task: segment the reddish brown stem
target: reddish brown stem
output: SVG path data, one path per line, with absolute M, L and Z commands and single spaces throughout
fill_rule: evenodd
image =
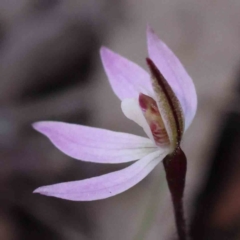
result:
M 173 155 L 167 157 L 163 160 L 163 164 L 165 169 L 167 182 L 172 197 L 176 226 L 179 238 L 179 240 L 186 240 L 187 238 L 186 228 L 184 216 L 183 203 L 183 196 L 185 184 L 185 181 L 187 166 L 186 156 L 180 148 L 178 148 Z

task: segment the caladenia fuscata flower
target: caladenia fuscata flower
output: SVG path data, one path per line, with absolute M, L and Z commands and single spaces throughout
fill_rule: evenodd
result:
M 100 163 L 110 163 L 114 164 L 134 161 L 134 163 L 124 169 L 88 179 L 51 185 L 38 188 L 33 192 L 74 201 L 89 201 L 107 198 L 123 192 L 134 186 L 144 178 L 163 160 L 167 178 L 173 201 L 178 205 L 182 198 L 186 169 L 186 158 L 179 146 L 183 135 L 193 120 L 197 106 L 197 98 L 194 84 L 179 60 L 173 53 L 156 35 L 149 27 L 147 33 L 148 53 L 147 64 L 150 70 L 151 75 L 135 64 L 106 48 L 102 47 L 100 52 L 103 64 L 113 90 L 121 101 L 121 108 L 126 117 L 132 120 L 142 127 L 148 138 L 141 137 L 126 133 L 117 132 L 79 125 L 60 122 L 46 121 L 34 123 L 33 127 L 38 131 L 47 136 L 56 147 L 64 153 L 73 158 L 79 160 Z M 177 206 L 175 213 L 181 217 L 182 207 Z

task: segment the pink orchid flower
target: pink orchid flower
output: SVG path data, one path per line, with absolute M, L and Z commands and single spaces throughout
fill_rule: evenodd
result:
M 121 170 L 109 173 L 104 175 L 82 180 L 56 184 L 38 188 L 33 192 L 74 201 L 89 201 L 107 198 L 123 192 L 134 186 L 148 175 L 156 166 L 161 161 L 168 155 L 173 154 L 179 146 L 183 134 L 187 129 L 193 120 L 197 106 L 197 98 L 194 84 L 184 68 L 178 59 L 173 53 L 156 35 L 149 27 L 147 30 L 147 38 L 149 57 L 147 62 L 151 72 L 151 76 L 144 70 L 134 63 L 124 58 L 104 47 L 101 48 L 101 58 L 108 78 L 113 90 L 122 102 L 121 103 L 122 110 L 126 117 L 134 121 L 141 126 L 149 138 L 137 136 L 131 134 L 66 123 L 61 122 L 45 121 L 34 123 L 33 126 L 36 130 L 47 136 L 56 147 L 64 153 L 73 158 L 79 160 L 100 163 L 115 163 L 113 164 L 135 161 L 133 164 Z

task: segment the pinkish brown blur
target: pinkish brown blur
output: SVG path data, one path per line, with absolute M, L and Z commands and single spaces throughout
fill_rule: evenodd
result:
M 105 165 L 85 163 L 69 158 L 59 151 L 45 138 L 31 128 L 31 123 L 42 120 L 55 120 L 81 124 L 144 135 L 142 129 L 124 117 L 121 111 L 120 102 L 111 89 L 99 58 L 99 49 L 103 44 L 147 69 L 145 61 L 147 54 L 145 30 L 148 23 L 178 56 L 193 79 L 198 93 L 198 112 L 192 124 L 183 139 L 183 148 L 188 160 L 188 165 L 184 206 L 186 211 L 189 231 L 193 240 L 240 240 L 240 110 L 239 106 L 240 88 L 240 0 L 223 1 L 199 0 L 147 0 L 143 1 L 129 0 L 112 1 L 108 0 L 1 0 L 0 5 L 0 240 L 170 240 L 176 238 L 176 233 L 170 195 L 167 189 L 162 163 L 145 179 L 131 190 L 112 198 L 93 202 L 72 202 L 31 194 L 36 187 L 55 183 L 87 178 L 121 168 L 127 165 Z

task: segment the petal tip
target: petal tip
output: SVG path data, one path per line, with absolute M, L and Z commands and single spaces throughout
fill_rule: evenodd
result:
M 109 71 L 109 68 L 111 68 L 112 63 L 115 62 L 117 55 L 117 54 L 113 52 L 113 51 L 108 48 L 104 46 L 103 45 L 100 49 L 100 56 L 104 67 L 107 72 Z
M 38 131 L 39 131 L 41 123 L 39 122 L 35 122 L 31 124 L 33 129 L 37 130 Z
M 44 135 L 49 136 L 49 135 L 51 131 L 52 130 L 53 130 L 57 127 L 58 127 L 59 122 L 49 121 L 41 121 L 37 122 L 34 122 L 32 125 L 33 129 L 34 129 L 40 133 Z
M 157 36 L 155 32 L 151 26 L 149 25 L 147 25 L 147 36 L 148 40 L 154 37 L 158 37 Z
M 152 75 L 155 76 L 156 76 L 158 72 L 161 74 L 154 63 L 150 58 L 146 58 L 146 61 Z
M 34 190 L 33 193 L 34 194 L 42 194 L 42 192 L 40 188 L 38 188 Z
M 108 48 L 104 46 L 103 45 L 100 49 L 100 55 L 103 61 L 104 60 L 105 60 L 112 55 L 113 55 L 113 51 L 112 51 Z
M 39 194 L 47 196 L 48 196 L 52 195 L 48 193 L 50 192 L 45 188 L 47 187 L 40 187 L 36 189 L 33 191 L 33 194 Z
M 165 45 L 164 41 L 162 41 L 152 28 L 149 25 L 147 28 L 147 36 L 148 48 L 153 45 L 158 44 L 159 44 L 163 47 L 165 47 L 166 43 Z
M 44 122 L 36 122 L 32 123 L 33 130 L 34 129 L 37 131 L 42 133 L 43 132 L 43 128 Z
M 152 64 L 152 60 L 151 59 L 147 57 L 146 60 L 147 64 L 150 65 Z
M 147 34 L 154 34 L 155 33 L 152 27 L 148 24 L 147 25 Z
M 103 46 L 101 46 L 100 49 L 100 53 L 101 55 L 105 53 L 108 49 L 107 47 Z

